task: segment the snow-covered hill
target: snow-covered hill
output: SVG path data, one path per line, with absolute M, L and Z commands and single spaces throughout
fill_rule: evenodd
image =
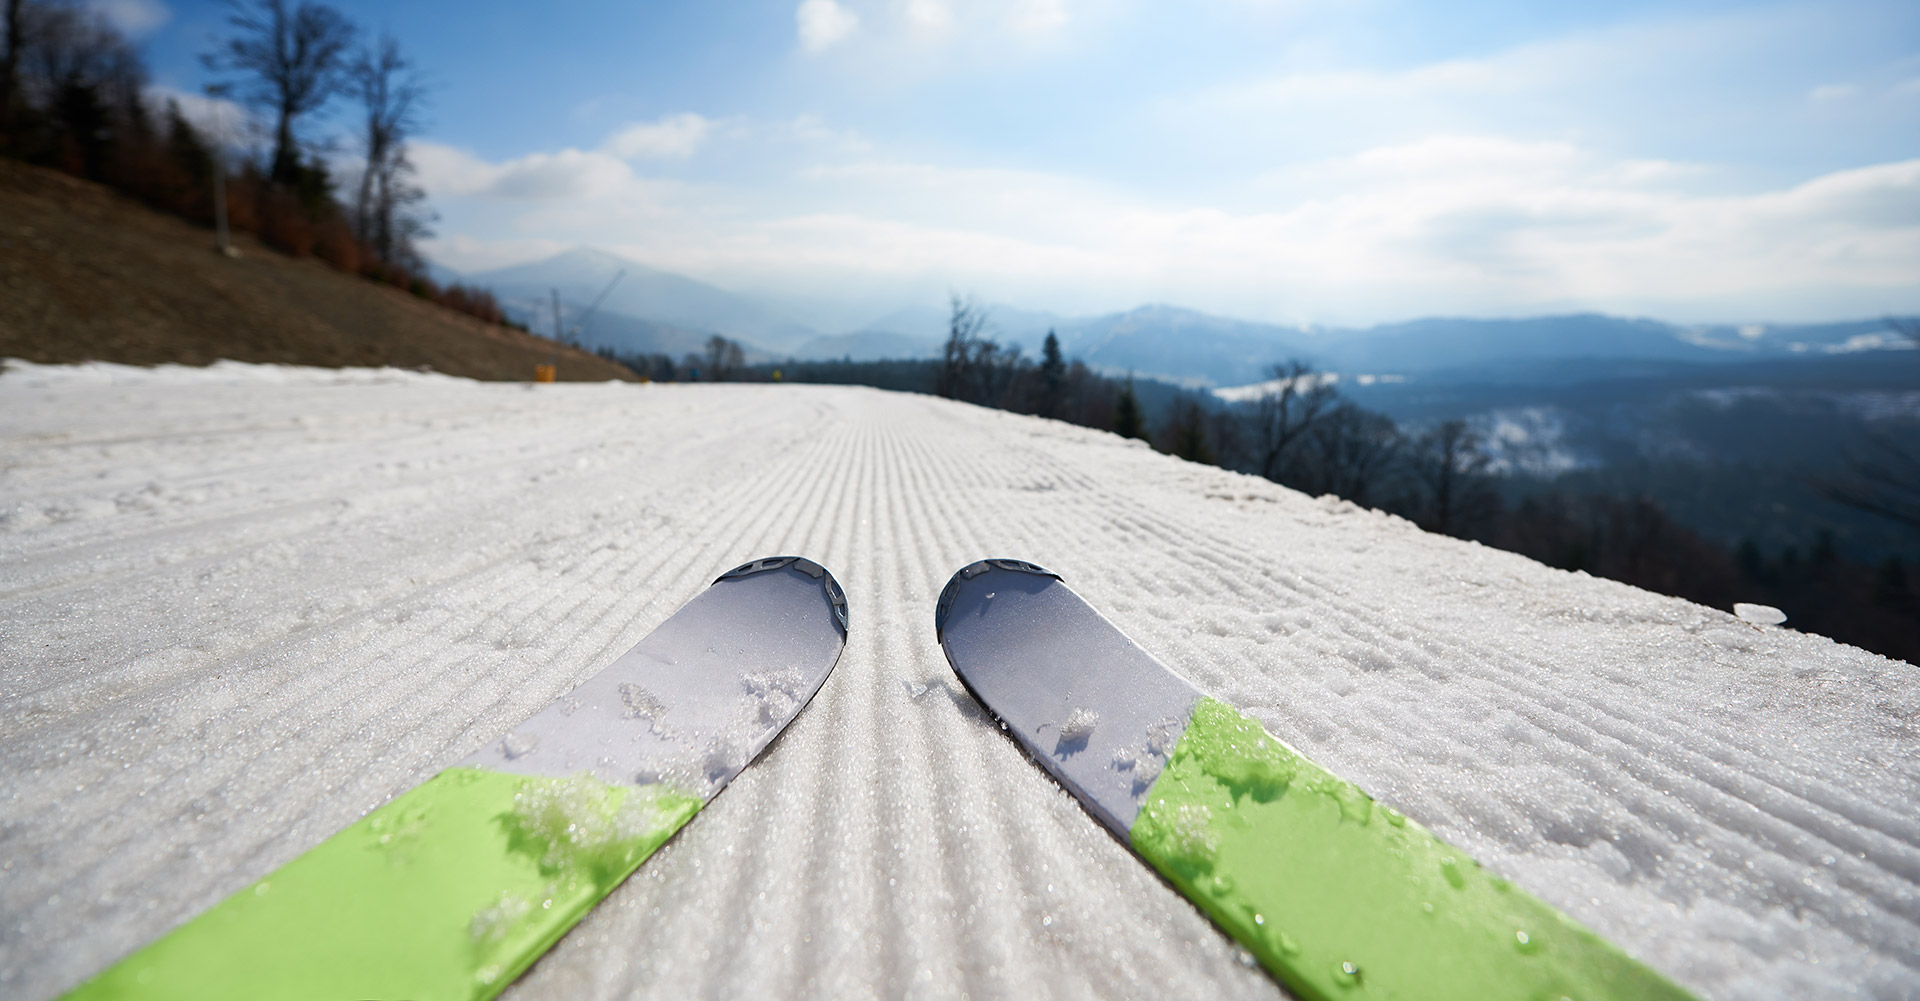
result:
M 833 568 L 852 603 L 851 640 L 835 674 L 781 740 L 505 995 L 511 998 L 716 997 L 1275 997 L 1279 989 L 993 728 L 951 675 L 933 639 L 932 602 L 953 569 L 987 554 L 1048 564 L 1152 652 L 1293 744 L 1708 998 L 1920 997 L 1920 668 L 1420 531 L 1405 522 L 1155 453 L 1103 433 L 916 396 L 815 386 L 491 386 L 431 375 L 219 366 L 210 369 L 16 368 L 0 386 L 0 996 L 44 1000 L 247 883 L 508 728 L 604 665 L 725 569 L 753 556 L 801 552 Z

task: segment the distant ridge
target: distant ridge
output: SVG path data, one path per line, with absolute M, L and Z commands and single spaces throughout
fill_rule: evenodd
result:
M 619 315 L 698 335 L 702 340 L 716 333 L 761 349 L 784 353 L 819 335 L 818 331 L 788 320 L 752 296 L 737 293 L 595 249 L 576 248 L 543 260 L 479 273 L 470 280 L 495 290 L 502 298 L 518 305 L 535 329 L 551 329 L 551 318 L 539 315 L 552 290 L 557 288 L 570 314 L 577 317 L 623 271 L 596 316 Z M 602 337 L 604 345 L 623 349 L 630 346 Z
M 1297 357 L 1328 371 L 1411 374 L 1445 378 L 1491 378 L 1503 372 L 1536 374 L 1592 362 L 1686 363 L 1708 365 L 1912 347 L 1879 319 L 1817 324 L 1681 324 L 1589 313 L 1517 318 L 1434 317 L 1360 328 L 1305 328 L 1234 319 L 1162 302 L 1104 315 L 1071 317 L 988 303 L 985 336 L 1035 356 L 1049 329 L 1057 333 L 1067 354 L 1111 375 L 1132 373 L 1195 387 L 1231 387 L 1261 382 L 1275 363 Z M 492 287 L 515 315 L 539 330 L 550 330 L 549 290 L 559 288 L 569 316 L 578 316 L 617 272 L 626 272 L 581 338 L 586 345 L 636 353 L 685 354 L 716 334 L 741 342 L 753 357 L 869 360 L 934 356 L 946 335 L 947 303 L 936 301 L 895 306 L 850 329 L 823 332 L 793 320 L 781 298 L 731 291 L 589 248 L 577 248 L 543 260 L 473 275 L 471 280 Z M 821 309 L 816 301 L 812 315 L 855 315 L 854 308 Z

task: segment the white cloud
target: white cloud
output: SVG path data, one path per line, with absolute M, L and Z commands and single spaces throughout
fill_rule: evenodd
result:
M 1345 161 L 1354 168 L 1379 175 L 1426 178 L 1467 174 L 1482 176 L 1522 173 L 1532 175 L 1564 171 L 1580 160 L 1581 153 L 1573 144 L 1559 141 L 1521 141 L 1501 137 L 1447 135 L 1429 137 L 1406 144 L 1374 148 L 1357 154 Z
M 1624 18 L 1612 26 L 1533 40 L 1481 55 L 1447 58 L 1404 66 L 1357 66 L 1307 39 L 1273 60 L 1283 70 L 1208 83 L 1158 100 L 1157 117 L 1191 141 L 1241 148 L 1257 144 L 1277 157 L 1325 155 L 1356 144 L 1384 145 L 1433 131 L 1512 132 L 1559 128 L 1564 136 L 1626 134 L 1643 147 L 1698 148 L 1699 140 L 1731 127 L 1723 120 L 1729 104 L 1754 105 L 1773 101 L 1768 89 L 1784 85 L 1807 95 L 1821 79 L 1795 80 L 1805 69 L 1804 47 L 1834 45 L 1832 19 L 1804 4 L 1695 17 Z M 1734 88 L 1755 95 L 1731 101 L 1724 96 Z
M 848 37 L 858 27 L 859 19 L 852 11 L 832 0 L 802 0 L 795 13 L 799 37 L 802 47 L 809 52 L 821 52 Z
M 891 87 L 930 77 L 996 72 L 1007 65 L 1056 56 L 1062 49 L 1085 41 L 1099 26 L 1121 21 L 1134 0 L 804 0 L 795 11 L 801 49 L 812 54 L 831 49 L 842 56 L 835 64 L 836 71 L 849 69 Z
M 1016 0 L 1009 13 L 1009 24 L 1017 33 L 1027 35 L 1041 35 L 1053 33 L 1066 26 L 1070 18 L 1065 0 Z
M 1453 311 L 1497 315 L 1577 308 L 1660 316 L 1684 322 L 1762 316 L 1781 321 L 1898 311 L 1920 306 L 1911 275 L 1920 272 L 1920 159 L 1829 173 L 1789 187 L 1740 195 L 1704 194 L 1670 182 L 1699 174 L 1690 165 L 1614 158 L 1571 142 L 1463 134 L 1385 145 L 1274 174 L 1248 204 L 1155 200 L 1135 191 L 1068 174 L 875 160 L 823 164 L 748 183 L 671 186 L 636 176 L 612 153 L 566 150 L 492 164 L 450 148 L 419 144 L 414 153 L 430 193 L 482 195 L 491 229 L 442 226 L 444 232 L 525 246 L 530 239 L 620 247 L 637 259 L 730 286 L 833 296 L 915 287 L 961 287 L 993 298 L 1062 310 L 1105 310 L 1164 300 L 1251 318 L 1304 322 L 1360 322 Z M 784 128 L 747 132 L 772 144 L 827 127 L 811 118 Z M 808 143 L 797 148 L 860 156 L 847 148 Z M 449 243 L 468 258 L 485 254 Z
M 531 199 L 590 198 L 613 193 L 632 177 L 631 171 L 620 161 L 600 152 L 564 149 L 554 154 L 536 154 L 503 164 L 489 187 L 489 193 L 511 198 Z
M 229 145 L 240 145 L 251 128 L 252 116 L 248 109 L 228 99 L 211 97 L 163 86 L 149 86 L 145 92 L 146 103 L 159 113 L 170 100 L 179 106 L 182 116 L 209 141 L 216 142 L 224 135 Z
M 1237 107 L 1266 107 L 1370 99 L 1402 100 L 1414 97 L 1497 95 L 1526 89 L 1531 84 L 1502 61 L 1514 61 L 1511 56 L 1506 60 L 1452 60 L 1426 64 L 1404 71 L 1304 71 L 1213 89 L 1198 96 L 1199 103 Z
M 782 69 L 776 86 L 791 87 L 761 120 L 672 115 L 614 130 L 602 146 L 489 162 L 447 148 L 418 155 L 432 191 L 465 195 L 443 211 L 442 231 L 502 242 L 539 239 L 624 247 L 640 259 L 726 284 L 835 293 L 859 282 L 969 287 L 987 296 L 1058 308 L 1115 308 L 1158 299 L 1268 319 L 1346 322 L 1443 312 L 1504 314 L 1571 307 L 1652 314 L 1680 321 L 1867 315 L 1920 306 L 1920 204 L 1906 150 L 1831 144 L 1777 156 L 1807 120 L 1832 131 L 1909 112 L 1886 93 L 1914 75 L 1913 61 L 1768 65 L 1761 59 L 1827 23 L 1799 7 L 1703 19 L 1645 18 L 1462 59 L 1367 69 L 1326 39 L 1317 12 L 1302 12 L 1299 38 L 1279 31 L 1271 58 L 1142 76 L 1081 116 L 1073 83 L 1034 115 L 1004 114 L 1009 103 L 1112 63 L 1108 42 L 1132 43 L 1133 0 L 791 0 L 799 51 L 830 54 Z M 862 120 L 863 135 L 798 111 L 835 112 L 841 97 L 886 87 L 889 107 Z M 1778 129 L 1739 132 L 1759 153 L 1715 140 L 1762 109 L 1779 116 Z M 888 142 L 895 104 L 919 99 L 928 117 Z M 1765 80 L 1765 95 L 1727 103 L 1728 80 Z M 1816 114 L 1813 106 L 1817 84 L 1860 91 Z M 972 163 L 1062 163 L 1061 171 L 978 169 Z M 997 83 L 979 88 L 916 85 L 962 75 Z M 950 162 L 925 162 L 925 149 L 969 149 Z M 1833 165 L 1879 165 L 1809 176 Z
M 954 19 L 952 10 L 944 0 L 906 0 L 903 9 L 903 16 L 910 29 L 921 36 L 932 36 L 943 35 L 953 27 Z
M 1700 197 L 1621 179 L 1633 172 L 1587 151 L 1560 145 L 1443 139 L 1358 154 L 1340 185 L 1283 201 L 1268 211 L 1232 212 L 1209 206 L 1155 205 L 1118 191 L 1060 176 L 881 164 L 815 172 L 814 178 L 863 189 L 870 211 L 796 217 L 764 232 L 806 239 L 780 242 L 802 262 L 832 256 L 849 269 L 934 269 L 992 290 L 1056 296 L 1113 309 L 1158 298 L 1273 319 L 1379 318 L 1456 310 L 1498 313 L 1572 307 L 1723 319 L 1726 311 L 1790 313 L 1805 318 L 1846 313 L 1848 297 L 1872 288 L 1913 300 L 1911 274 L 1920 273 L 1920 159 L 1828 174 L 1784 190 L 1741 196 Z M 1433 175 L 1414 168 L 1423 162 L 1444 167 Z
M 408 145 L 408 157 L 415 167 L 423 187 L 431 196 L 479 194 L 485 192 L 498 173 L 498 168 L 463 150 L 431 141 L 415 141 Z
M 524 238 L 504 240 L 480 240 L 463 234 L 443 237 L 432 237 L 421 242 L 421 249 L 432 262 L 463 274 L 471 274 L 540 260 L 570 249 L 570 245 L 552 239 Z
M 88 7 L 98 13 L 123 34 L 131 38 L 140 38 L 149 34 L 167 22 L 172 16 L 169 8 L 156 0 L 90 0 Z
M 871 150 L 871 143 L 854 130 L 833 128 L 817 115 L 802 115 L 776 130 L 776 134 L 787 136 L 805 143 L 814 144 L 855 153 L 863 153 Z
M 414 142 L 407 148 L 424 188 L 430 195 L 483 196 L 520 200 L 539 201 L 593 198 L 614 194 L 634 178 L 624 161 L 605 152 L 565 149 L 552 153 L 537 153 L 498 164 L 488 163 L 462 150 L 431 142 Z
M 1840 100 L 1854 96 L 1859 93 L 1859 88 L 1851 84 L 1825 84 L 1814 87 L 1808 93 L 1808 99 L 1815 102 L 1824 102 Z
M 664 116 L 657 121 L 633 123 L 615 132 L 607 141 L 606 149 L 617 156 L 629 159 L 648 158 L 683 159 L 692 156 L 705 142 L 713 130 L 714 122 L 694 112 Z

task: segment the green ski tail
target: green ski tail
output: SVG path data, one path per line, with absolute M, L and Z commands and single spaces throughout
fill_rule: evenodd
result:
M 66 996 L 71 1001 L 115 999 L 218 1001 L 381 999 L 443 1001 L 493 998 L 701 808 L 702 799 L 659 786 L 619 787 L 585 776 L 566 779 L 539 778 L 461 767 L 442 772 L 169 934 L 104 971 Z
M 1690 995 L 1566 916 L 1478 866 L 1473 860 L 1268 735 L 1257 722 L 1219 701 L 1203 697 L 1130 830 L 1133 847 L 1297 994 L 1310 1001 L 1372 997 L 1470 1001 L 1512 1001 L 1690 999 Z

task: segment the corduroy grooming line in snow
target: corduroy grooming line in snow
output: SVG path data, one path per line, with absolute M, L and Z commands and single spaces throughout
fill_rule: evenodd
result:
M 486 999 L 505 988 L 772 742 L 823 684 L 844 650 L 847 620 L 844 594 L 830 573 L 808 559 L 781 557 L 750 562 L 723 575 L 617 660 L 505 735 L 85 983 L 67 998 L 324 1001 L 352 998 Z
M 1482 1001 L 1556 999 L 1685 999 L 1691 996 L 1570 918 L 1495 875 L 1401 814 L 1306 759 L 1231 706 L 1206 696 L 1147 653 L 1051 573 L 1030 563 L 994 558 L 970 564 L 950 578 L 936 608 L 936 636 L 962 682 L 1034 758 L 1095 816 L 1241 944 L 1293 992 L 1313 1001 L 1378 997 Z

